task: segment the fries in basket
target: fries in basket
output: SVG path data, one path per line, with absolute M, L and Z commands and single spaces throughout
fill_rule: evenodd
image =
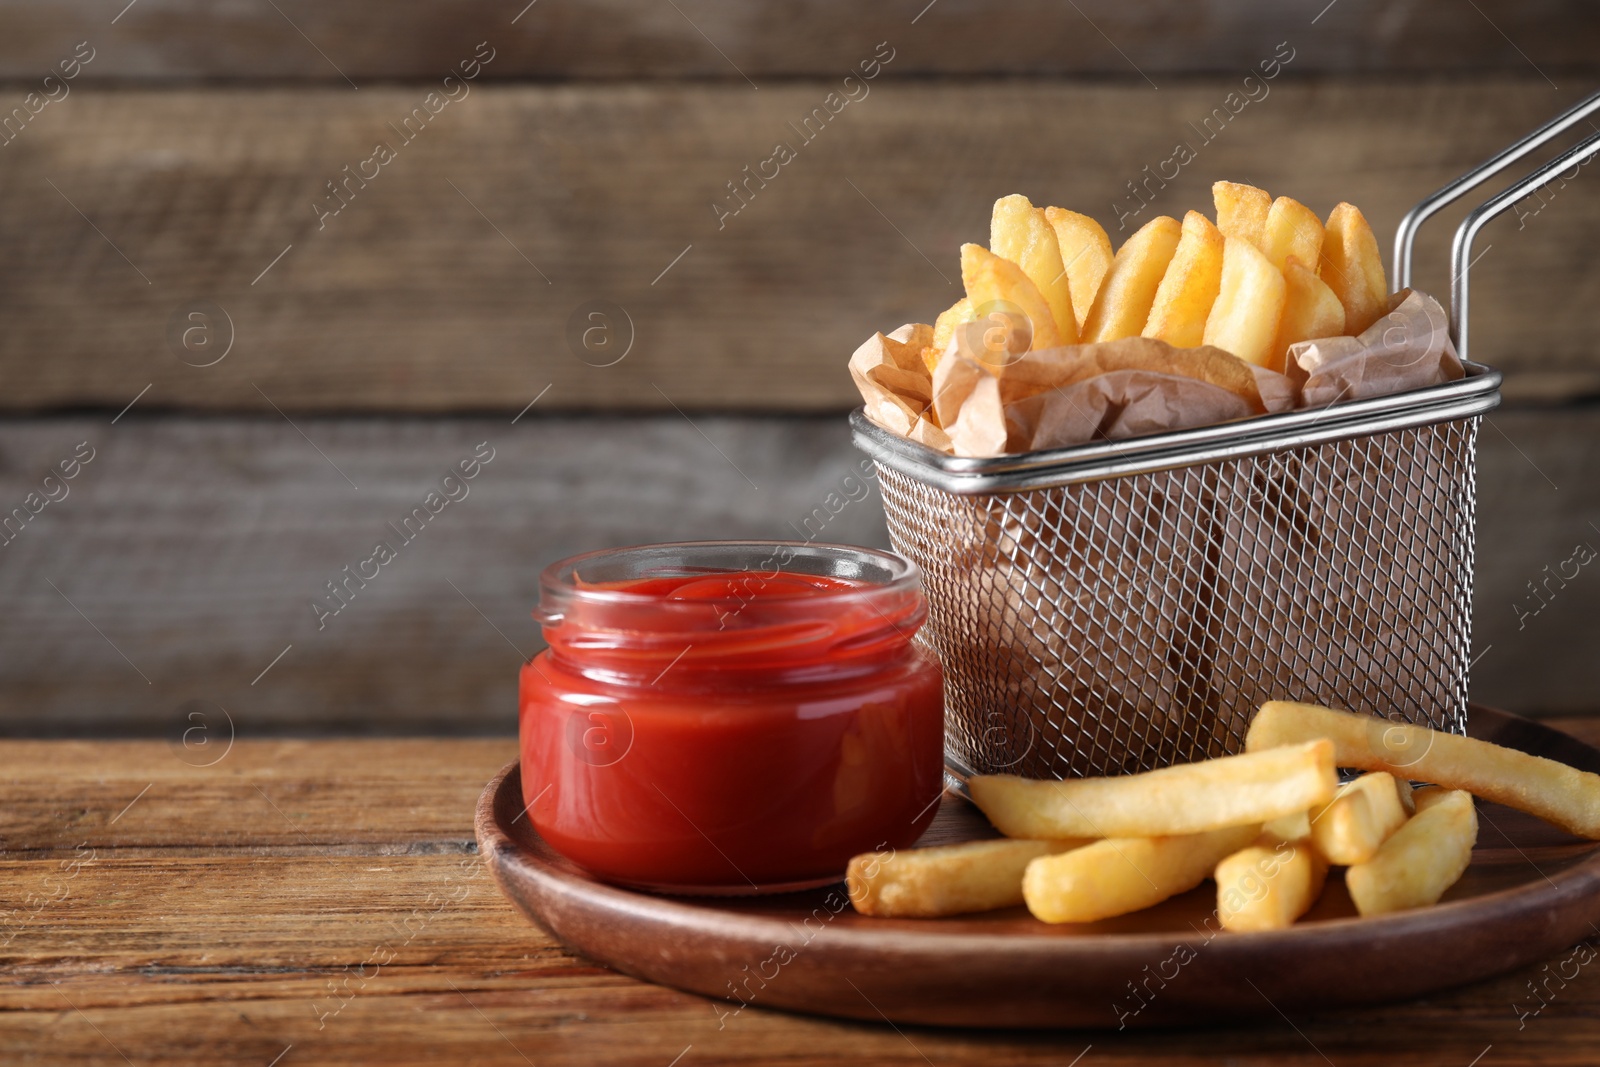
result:
M 1125 238 L 1115 252 L 1106 230 L 1089 216 L 1008 194 L 994 203 L 987 245 L 963 244 L 959 253 L 965 295 L 936 316 L 932 326 L 913 324 L 866 342 L 850 361 L 870 419 L 890 430 L 958 456 L 992 456 L 1179 429 L 1307 406 L 1311 397 L 1376 395 L 1450 380 L 1462 374 L 1447 337 L 1433 325 L 1446 320 L 1434 299 L 1415 292 L 1389 293 L 1376 239 L 1360 210 L 1340 202 L 1324 222 L 1304 203 L 1248 185 L 1217 181 L 1213 190 L 1215 221 L 1199 211 L 1156 216 Z M 1368 392 L 1321 388 L 1328 380 L 1366 382 Z M 918 358 L 907 361 L 891 339 L 913 338 Z M 1346 342 L 1319 355 L 1305 346 L 1334 339 Z M 1241 375 L 1245 386 L 1220 390 L 1216 381 Z M 1105 355 L 1114 344 L 1122 366 L 1108 367 Z M 1395 352 L 1394 337 L 1412 338 L 1405 353 Z M 1381 318 L 1392 328 L 1364 335 Z M 1385 366 L 1383 375 L 1365 371 L 1368 364 Z
M 1474 795 L 1533 814 L 1579 836 L 1600 841 L 1600 776 L 1490 743 L 1389 720 L 1305 704 L 1276 701 L 1264 705 L 1252 721 L 1244 753 L 1120 777 L 1037 782 L 1006 775 L 974 776 L 968 783 L 973 802 L 1005 836 L 994 840 L 855 857 L 847 875 L 850 898 L 858 911 L 868 915 L 931 918 L 1026 904 L 1033 916 L 1047 923 L 1090 922 L 1140 910 L 1215 879 L 1219 925 L 1234 932 L 1283 929 L 1315 905 L 1331 867 L 1344 869 L 1344 882 L 1359 915 L 1370 916 L 1434 905 L 1465 872 L 1478 834 Z M 1334 767 L 1355 767 L 1369 772 L 1340 788 Z M 1431 783 L 1412 794 L 1410 779 Z

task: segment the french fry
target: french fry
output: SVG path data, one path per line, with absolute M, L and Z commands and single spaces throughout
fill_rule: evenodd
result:
M 1160 216 L 1140 228 L 1119 249 L 1084 323 L 1081 339 L 1085 343 L 1107 341 L 1140 335 L 1149 317 L 1156 292 L 1179 244 L 1183 227 L 1169 216 Z
M 970 300 L 965 295 L 938 316 L 935 322 L 931 344 L 922 350 L 922 357 L 931 375 L 936 368 L 938 360 L 947 350 L 956 328 L 965 323 L 972 321 L 975 316 Z
M 1189 211 L 1183 221 L 1180 241 L 1155 294 L 1151 311 L 1143 330 L 1143 336 L 1160 339 L 1178 347 L 1193 347 L 1201 345 L 1208 315 L 1220 289 L 1224 255 L 1224 236 L 1201 212 Z
M 1065 853 L 1037 858 L 1028 863 L 1023 880 L 1023 895 L 1030 912 L 1041 921 L 1052 923 L 1095 921 L 1143 909 L 1195 887 L 1213 872 L 1218 862 L 1258 836 L 1259 826 L 1245 825 L 1191 835 L 1106 839 Z
M 1212 188 L 1218 228 L 1224 235 L 1247 241 L 1258 250 L 1264 250 L 1264 232 L 1272 201 L 1270 195 L 1265 190 L 1249 185 L 1218 180 Z
M 1349 867 L 1345 874 L 1346 887 L 1360 915 L 1369 916 L 1432 905 L 1459 879 L 1469 864 L 1478 829 L 1477 819 L 1472 796 L 1463 790 L 1440 791 L 1436 801 L 1422 796 L 1430 791 L 1419 791 L 1419 812 L 1394 833 L 1368 862 Z
M 1038 857 L 1088 845 L 1089 840 L 1049 841 L 997 839 L 893 852 L 874 852 L 856 856 L 849 863 L 846 880 L 849 896 L 857 912 L 875 916 L 927 918 L 989 910 L 1023 904 L 1022 879 L 1028 863 Z
M 1306 839 L 1287 840 L 1265 832 L 1253 843 L 1218 862 L 1214 875 L 1218 891 L 1218 916 L 1223 928 L 1234 931 L 1254 931 L 1286 928 L 1311 908 L 1321 894 L 1327 874 L 1327 864 Z
M 1295 841 L 1310 837 L 1310 812 L 1306 809 L 1265 822 L 1262 829 L 1263 834 L 1270 834 L 1283 841 Z
M 1062 342 L 1048 303 L 1020 266 L 976 244 L 963 244 L 961 251 L 961 266 L 964 286 L 975 316 L 994 320 L 996 328 L 985 332 L 987 337 L 993 334 L 997 339 L 995 345 L 985 344 L 985 352 L 972 354 L 982 362 L 1003 363 L 1020 353 L 1019 328 L 1022 324 L 1010 320 L 1014 313 L 1021 313 L 1031 331 L 1031 350 L 1058 347 Z
M 1454 791 L 1438 786 L 1429 785 L 1413 791 L 1413 803 L 1415 807 L 1414 813 L 1423 811 L 1448 797 Z
M 1267 368 L 1283 373 L 1286 369 L 1289 346 L 1302 341 L 1343 335 L 1345 331 L 1345 311 L 1337 295 L 1296 255 L 1291 255 L 1284 266 L 1285 300 L 1276 335 L 1271 345 L 1272 359 Z
M 1109 237 L 1099 223 L 1085 215 L 1055 207 L 1046 207 L 1045 218 L 1055 230 L 1060 254 L 1069 280 L 1074 311 L 1081 336 L 1084 324 L 1102 283 L 1113 262 L 1113 251 Z
M 1062 344 L 1077 344 L 1079 328 L 1073 305 L 1069 277 L 1064 267 L 1054 227 L 1048 222 L 1042 209 L 1035 208 L 1025 196 L 1014 194 L 996 200 L 992 211 L 990 249 L 995 254 L 1018 264 L 1048 303 Z
M 1291 255 L 1313 269 L 1319 262 L 1324 236 L 1323 222 L 1308 208 L 1292 198 L 1280 196 L 1273 202 L 1266 216 L 1262 249 L 1274 266 L 1282 271 Z
M 1600 775 L 1483 741 L 1374 717 L 1299 703 L 1276 701 L 1265 703 L 1253 719 L 1246 738 L 1246 752 L 1260 752 L 1319 738 L 1333 741 L 1335 764 L 1435 783 L 1447 789 L 1460 790 L 1537 816 L 1578 836 L 1600 841 Z
M 1384 772 L 1371 772 L 1342 787 L 1334 799 L 1311 813 L 1311 842 L 1320 855 L 1330 863 L 1347 866 L 1365 863 L 1375 855 L 1384 841 L 1408 819 L 1394 776 Z
M 1285 278 L 1252 243 L 1238 237 L 1226 237 L 1219 292 L 1207 318 L 1202 343 L 1220 348 L 1249 363 L 1266 366 L 1275 354 L 1273 348 L 1286 298 Z
M 1318 274 L 1336 294 L 1345 310 L 1345 333 L 1358 335 L 1374 323 L 1388 308 L 1388 291 L 1381 254 L 1375 236 L 1361 212 L 1350 204 L 1341 202 L 1334 208 L 1327 221 Z
M 1004 775 L 973 776 L 968 782 L 971 798 L 998 830 L 1010 837 L 1036 839 L 1083 837 L 1152 837 L 1198 833 L 1231 826 L 1260 823 L 1328 802 L 1335 792 L 1337 785 L 1332 744 L 1313 743 L 1290 748 L 1218 758 L 1120 777 L 1047 781 Z

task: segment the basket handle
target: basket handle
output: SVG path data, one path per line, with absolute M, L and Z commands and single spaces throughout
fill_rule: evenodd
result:
M 1480 165 L 1457 178 L 1423 199 L 1408 212 L 1397 227 L 1394 248 L 1393 274 L 1396 290 L 1407 288 L 1411 283 L 1412 251 L 1416 233 L 1427 219 L 1447 205 L 1600 110 L 1600 92 L 1597 92 Z
M 1451 335 L 1459 357 L 1465 361 L 1468 357 L 1468 326 L 1469 270 L 1472 263 L 1471 252 L 1474 239 L 1483 226 L 1525 196 L 1545 186 L 1563 171 L 1586 163 L 1600 153 L 1600 133 L 1596 133 L 1483 203 L 1468 214 L 1456 231 L 1452 247 L 1451 266 L 1452 272 L 1450 318 Z

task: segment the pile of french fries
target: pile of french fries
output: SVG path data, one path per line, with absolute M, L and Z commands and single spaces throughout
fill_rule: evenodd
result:
M 1345 867 L 1344 882 L 1359 915 L 1370 916 L 1433 905 L 1466 871 L 1478 832 L 1474 796 L 1528 812 L 1579 836 L 1600 841 L 1600 775 L 1474 739 L 1307 704 L 1270 701 L 1259 710 L 1248 730 L 1245 753 L 1123 777 L 1044 781 L 1001 775 L 971 777 L 971 798 L 1004 838 L 906 851 L 867 853 L 851 860 L 846 881 L 856 910 L 874 916 L 928 918 L 1025 905 L 1036 918 L 1049 923 L 1090 922 L 1140 910 L 1215 879 L 1219 924 L 1232 932 L 1287 928 L 1317 903 L 1331 865 Z M 1367 771 L 1341 788 L 1338 767 Z M 1412 792 L 1411 779 L 1431 784 Z
M 960 249 L 965 296 L 937 317 L 931 343 L 921 350 L 930 374 L 964 325 L 984 322 L 975 356 L 990 364 L 1024 351 L 1145 336 L 1182 348 L 1213 346 L 1250 363 L 1284 373 L 1289 346 L 1301 341 L 1361 333 L 1386 311 L 1389 297 L 1379 245 L 1361 211 L 1346 202 L 1336 205 L 1325 224 L 1302 203 L 1249 185 L 1218 181 L 1213 187 L 1216 222 L 1193 210 L 1181 222 L 1169 216 L 1156 217 L 1130 236 L 1114 256 L 1107 232 L 1090 217 L 1055 207 L 1037 208 L 1023 195 L 1003 196 L 993 207 L 989 248 L 969 243 Z

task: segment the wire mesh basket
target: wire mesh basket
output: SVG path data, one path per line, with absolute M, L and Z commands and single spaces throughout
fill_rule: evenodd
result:
M 1266 699 L 1300 699 L 1464 730 L 1474 549 L 1475 445 L 1480 417 L 1498 401 L 1498 373 L 1473 364 L 1465 379 L 1396 397 L 1254 420 L 1248 436 L 1231 426 L 992 460 L 960 459 L 925 449 L 854 416 L 855 441 L 875 459 L 893 546 L 922 568 L 931 613 L 924 634 L 946 669 L 947 759 L 958 773 L 1012 773 L 1036 777 L 1124 773 L 1239 751 L 1250 716 Z
M 957 774 L 1010 773 L 1041 778 L 1125 773 L 1240 751 L 1251 715 L 1266 699 L 1300 699 L 1464 733 L 1471 634 L 1477 434 L 1483 415 L 1499 403 L 1500 373 L 1466 359 L 1466 298 L 1472 239 L 1486 220 L 1600 150 L 1596 135 L 1470 212 L 1453 246 L 1452 331 L 1467 374 L 1457 381 L 1396 395 L 1127 440 L 988 459 L 951 457 L 880 429 L 859 410 L 852 417 L 853 439 L 876 463 L 892 545 L 922 568 L 931 612 L 923 636 L 945 665 L 947 762 Z M 1395 280 L 1407 286 L 1415 229 L 1441 207 L 1600 109 L 1597 94 L 1417 205 L 1397 232 Z

